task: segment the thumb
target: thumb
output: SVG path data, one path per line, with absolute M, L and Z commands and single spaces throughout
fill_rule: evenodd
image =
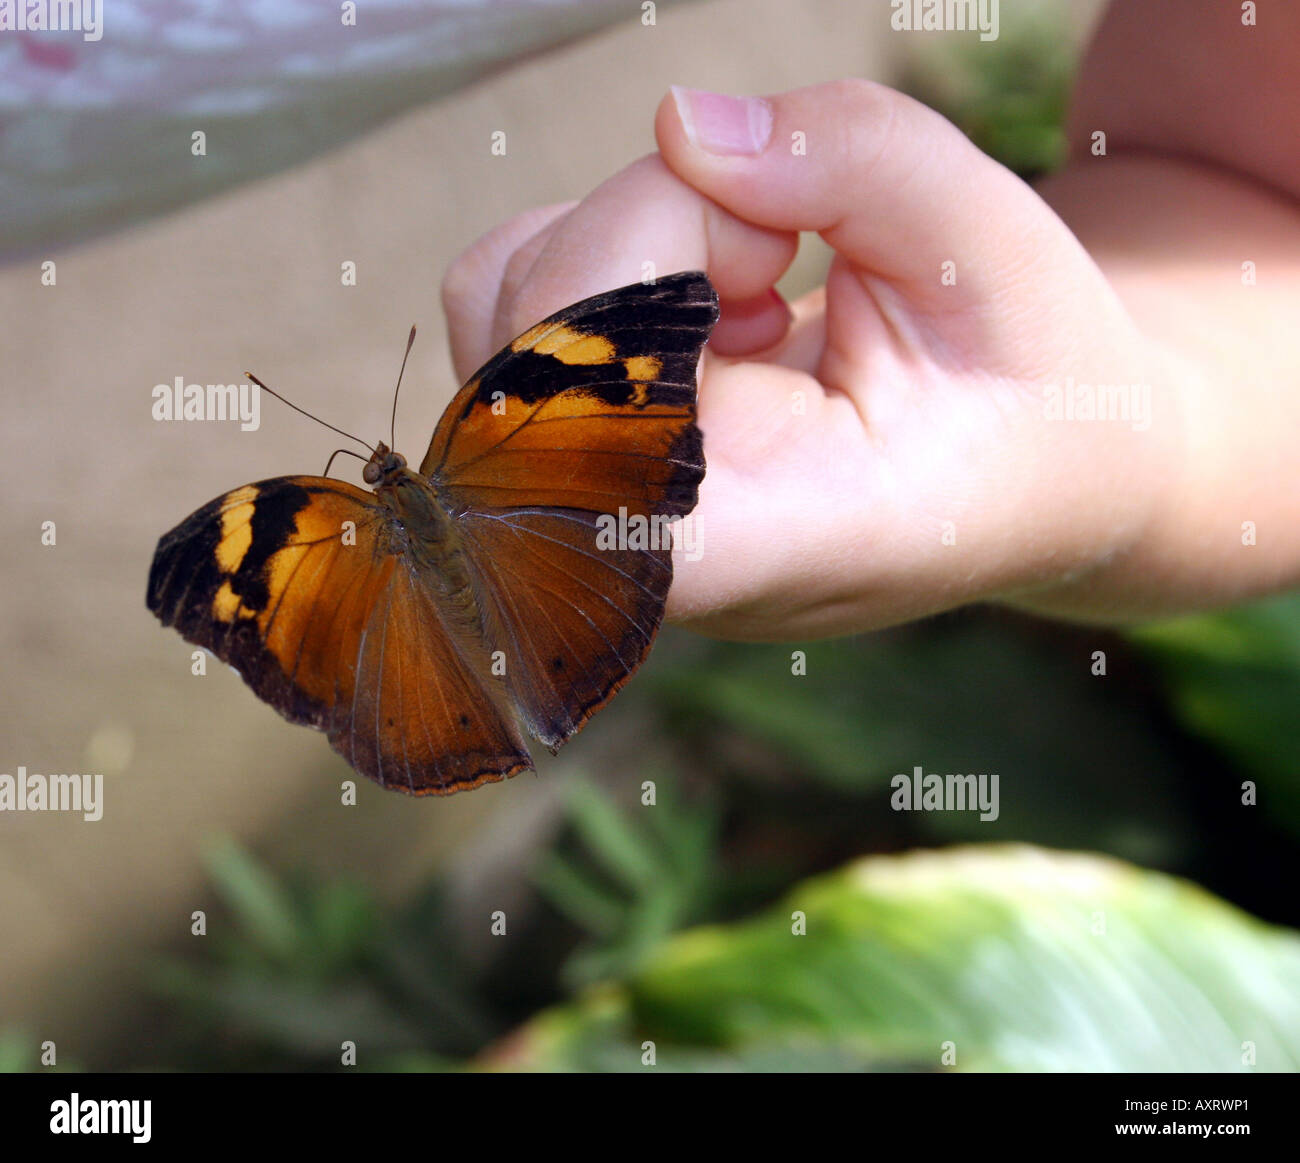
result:
M 662 158 L 681 179 L 743 220 L 775 230 L 818 232 L 857 273 L 892 284 L 912 310 L 941 315 L 950 327 L 957 307 L 986 351 L 1004 337 L 1015 352 L 1013 327 L 1023 314 L 1043 310 L 1044 286 L 1061 285 L 1062 263 L 1080 265 L 1069 277 L 1104 282 L 1078 243 L 1042 200 L 1015 175 L 977 149 L 954 125 L 927 107 L 887 87 L 861 80 L 846 80 L 795 90 L 768 98 L 740 98 L 674 87 L 657 110 L 656 133 Z

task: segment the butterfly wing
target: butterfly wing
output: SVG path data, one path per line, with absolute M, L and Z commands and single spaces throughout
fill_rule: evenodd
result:
M 696 372 L 702 347 L 718 317 L 717 295 L 703 272 L 683 272 L 649 285 L 635 284 L 582 301 L 530 328 L 489 361 L 458 393 L 438 424 L 419 471 L 442 485 L 462 506 L 486 511 L 538 505 L 614 513 L 622 505 L 631 512 L 682 515 L 692 510 L 705 469 L 700 430 L 695 426 Z
M 292 721 L 325 730 L 333 747 L 363 774 L 385 786 L 417 794 L 444 794 L 498 780 L 531 766 L 526 748 L 504 702 L 504 692 L 478 661 L 483 645 L 465 641 L 465 629 L 449 621 L 405 545 L 406 533 L 372 494 L 331 478 L 284 477 L 237 489 L 204 506 L 160 540 L 150 574 L 147 605 L 163 622 L 233 666 L 258 695 Z
M 666 537 L 644 547 L 603 543 L 599 533 L 613 521 L 662 523 L 691 512 L 705 469 L 701 435 L 696 423 L 696 366 L 718 314 L 717 296 L 703 272 L 687 272 L 597 295 L 557 313 L 515 339 L 462 388 L 439 423 L 421 467 L 458 521 L 487 615 L 506 654 L 506 683 L 532 734 L 555 750 L 618 690 L 644 659 L 660 623 L 673 574 Z
M 505 679 L 531 734 L 555 751 L 610 699 L 640 665 L 649 650 L 661 622 L 672 575 L 671 553 L 666 541 L 654 549 L 597 548 L 599 515 L 581 510 L 543 507 L 467 513 L 461 521 L 468 557 L 501 628 L 497 640 L 506 657 Z

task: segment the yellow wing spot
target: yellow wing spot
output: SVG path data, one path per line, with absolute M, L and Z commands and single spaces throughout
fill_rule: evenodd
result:
M 539 324 L 530 328 L 511 342 L 511 351 L 517 354 L 530 349 L 545 335 L 551 330 L 552 325 L 546 324 Z
M 259 494 L 258 486 L 249 484 L 231 491 L 222 498 L 223 509 L 241 505 L 255 501 Z
M 647 404 L 649 399 L 649 390 L 648 385 L 642 382 L 635 382 L 631 403 L 635 406 L 641 407 Z
M 623 360 L 627 379 L 637 381 L 650 381 L 657 380 L 662 368 L 662 361 L 652 356 L 634 356 Z
M 229 580 L 225 580 L 215 594 L 212 605 L 212 615 L 218 622 L 233 622 L 240 610 L 241 600 L 231 587 Z
M 542 329 L 532 346 L 532 351 L 542 355 L 556 355 L 561 348 L 581 343 L 588 338 L 586 334 L 563 325 L 554 325 Z
M 615 345 L 603 336 L 590 335 L 581 337 L 561 348 L 556 349 L 553 353 L 555 358 L 568 365 L 589 366 L 607 364 L 614 360 L 616 353 Z M 540 345 L 533 350 L 540 350 Z M 544 343 L 550 343 L 548 338 Z
M 238 570 L 252 542 L 253 534 L 251 525 L 255 504 L 250 500 L 223 510 L 221 517 L 221 538 L 216 547 L 215 554 L 218 566 L 223 573 L 232 574 Z
M 616 358 L 616 346 L 604 336 L 587 334 L 561 324 L 539 324 L 525 332 L 511 343 L 511 350 L 516 353 L 530 350 L 541 355 L 551 355 L 566 365 L 589 366 L 609 363 Z

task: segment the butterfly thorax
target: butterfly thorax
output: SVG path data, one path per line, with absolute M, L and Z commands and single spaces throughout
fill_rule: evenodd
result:
M 453 518 L 441 501 L 431 481 L 408 467 L 405 458 L 380 443 L 363 476 L 374 486 L 377 499 L 391 512 L 394 520 L 390 530 L 393 540 L 391 551 L 404 554 L 443 594 L 468 614 L 473 608 L 472 590 L 461 538 Z M 379 469 L 379 479 L 371 481 L 372 469 Z

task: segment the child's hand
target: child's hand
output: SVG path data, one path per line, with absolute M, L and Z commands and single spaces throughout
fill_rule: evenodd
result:
M 708 467 L 696 516 L 702 558 L 678 563 L 668 614 L 700 630 L 726 637 L 772 639 L 837 634 L 886 625 L 978 600 L 1003 599 L 1077 616 L 1105 617 L 1157 607 L 1138 548 L 1178 493 L 1184 458 L 1187 392 L 1198 377 L 1142 334 L 1079 241 L 1038 196 L 935 113 L 887 88 L 856 80 L 799 90 L 760 102 L 678 90 L 661 105 L 655 122 L 660 151 L 614 176 L 580 203 L 526 213 L 485 236 L 455 262 L 443 287 L 457 372 L 463 379 L 517 332 L 576 299 L 639 279 L 646 260 L 660 272 L 705 268 L 722 299 L 722 315 L 703 365 L 698 406 Z M 787 309 L 772 288 L 795 253 L 799 231 L 818 231 L 837 252 L 824 287 Z M 1052 398 L 1094 399 L 1101 384 L 1130 409 L 1123 420 L 1055 419 L 1048 408 Z

